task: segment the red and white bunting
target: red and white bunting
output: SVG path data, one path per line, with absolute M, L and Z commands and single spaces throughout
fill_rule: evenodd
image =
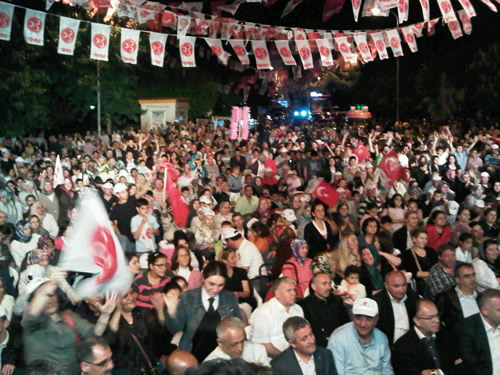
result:
M 225 65 L 227 65 L 227 55 L 223 52 L 225 52 L 222 46 L 222 42 L 220 39 L 216 39 L 204 38 L 206 42 L 216 57 Z
M 488 6 L 491 11 L 496 12 L 498 11 L 494 4 L 489 0 L 481 0 L 484 4 Z
M 11 32 L 13 15 L 14 9 L 14 5 L 9 4 L 5 3 L 0 3 L 0 40 L 10 41 Z
M 250 63 L 245 44 L 245 41 L 239 40 L 230 40 L 229 42 L 238 58 L 243 65 L 249 65 Z
M 398 0 L 379 0 L 373 2 L 373 6 L 368 8 L 378 7 L 377 6 L 378 3 L 378 6 L 382 11 L 387 12 L 391 9 L 397 7 L 398 5 Z M 387 15 L 383 15 L 386 16 L 388 16 L 388 12 Z
M 201 13 L 202 11 L 203 6 L 203 2 L 192 2 L 188 3 L 182 2 L 179 8 L 186 11 L 195 12 Z
M 295 29 L 294 32 L 294 39 L 295 41 L 300 40 L 307 40 L 307 38 L 306 34 L 303 30 L 297 29 Z
M 284 64 L 290 66 L 296 66 L 296 62 L 293 56 L 289 46 L 289 41 L 287 40 L 276 40 L 275 43 L 277 49 L 282 59 Z
M 80 21 L 72 18 L 62 17 L 60 17 L 59 36 L 57 52 L 60 54 L 69 55 L 73 55 L 75 47 Z
M 252 41 L 252 46 L 253 50 L 256 60 L 256 65 L 257 69 L 271 69 L 272 67 L 270 61 L 268 50 L 266 45 L 266 41 L 254 41 L 256 40 Z
M 340 12 L 345 0 L 325 0 L 324 6 L 323 8 L 322 21 L 325 22 L 332 16 L 335 14 L 340 13 Z
M 367 62 L 373 61 L 373 57 L 367 42 L 366 34 L 364 33 L 362 34 L 358 34 L 353 36 L 359 51 L 360 51 L 361 56 L 364 61 Z
M 157 12 L 151 9 L 147 9 L 141 8 L 137 10 L 137 20 L 139 24 L 143 24 L 149 22 L 147 21 L 155 20 Z
M 468 35 L 470 35 L 472 31 L 472 25 L 471 20 L 465 10 L 461 10 L 457 12 L 459 17 L 462 23 L 463 29 L 463 31 Z
M 186 36 L 188 30 L 191 22 L 191 17 L 189 16 L 178 16 L 177 19 L 177 36 L 178 38 L 182 38 Z
M 453 39 L 456 39 L 463 36 L 463 34 L 459 23 L 457 19 L 456 21 L 452 21 L 447 24 L 451 34 L 452 34 Z
M 196 37 L 184 37 L 179 39 L 179 48 L 182 65 L 184 67 L 196 67 L 195 56 L 195 43 Z
M 409 0 L 398 0 L 398 16 L 399 22 L 400 24 L 408 20 L 409 8 Z
M 45 23 L 46 13 L 27 9 L 25 14 L 24 31 L 24 38 L 28 44 L 43 46 L 44 44 L 44 29 Z
M 227 12 L 234 16 L 238 10 L 239 8 L 246 0 L 236 0 L 236 1 L 229 5 L 219 6 L 218 8 L 219 10 Z
M 441 13 L 442 13 L 444 22 L 446 23 L 457 20 L 455 13 L 450 0 L 437 0 Z
M 307 40 L 303 40 L 299 39 L 300 40 L 295 40 L 295 43 L 301 59 L 304 70 L 313 68 L 313 63 L 311 51 L 309 43 Z
M 386 48 L 384 40 L 384 37 L 382 32 L 378 32 L 374 33 L 371 33 L 370 35 L 373 41 L 377 51 L 378 55 L 381 60 L 384 59 L 388 59 L 389 57 Z
M 203 36 L 208 35 L 209 29 L 209 22 L 205 20 L 202 18 L 195 18 L 195 34 L 198 35 Z
M 420 0 L 420 4 L 422 9 L 423 17 L 424 21 L 428 21 L 430 18 L 430 9 L 429 0 Z
M 167 34 L 155 33 L 150 33 L 149 36 L 150 45 L 151 61 L 152 65 L 160 67 L 163 67 L 164 61 L 165 47 L 167 38 Z
M 121 40 L 120 44 L 121 48 L 120 47 L 121 57 L 122 61 L 126 63 L 137 64 L 137 58 L 139 46 L 140 30 L 122 29 L 121 32 Z
M 414 53 L 418 51 L 417 43 L 416 42 L 416 38 L 411 27 L 402 27 L 401 30 L 403 34 L 405 42 L 407 43 L 412 53 Z
M 399 34 L 398 29 L 389 29 L 391 30 L 386 30 L 385 33 L 389 41 L 394 57 L 398 57 L 403 56 L 403 52 L 401 44 L 401 42 Z
M 136 18 L 136 14 L 135 7 L 125 4 L 118 4 L 117 8 L 117 12 L 119 17 L 123 17 Z
M 361 0 L 351 0 L 353 12 L 354 18 L 355 21 L 358 22 L 359 10 L 360 12 L 361 4 Z
M 109 25 L 93 23 L 91 25 L 91 45 L 90 58 L 97 60 L 108 61 L 109 49 L 110 31 L 111 27 Z
M 217 38 L 218 35 L 221 29 L 221 23 L 219 22 L 212 21 L 210 22 L 209 23 L 209 37 L 212 38 Z
M 467 15 L 468 15 L 469 19 L 477 15 L 474 8 L 470 2 L 469 0 L 459 0 L 459 2 L 462 6 Z
M 348 41 L 347 37 L 336 37 L 334 39 L 337 46 L 337 50 L 341 53 L 345 61 L 346 60 L 351 59 L 351 55 L 352 55 L 351 51 L 350 44 Z
M 326 39 L 315 39 L 316 44 L 320 55 L 321 61 L 323 67 L 329 67 L 334 65 L 334 61 L 332 55 L 331 50 L 329 47 L 329 41 Z
M 168 11 L 163 11 L 162 14 L 162 26 L 167 27 L 168 27 L 175 30 L 176 28 L 177 20 L 177 16 L 175 13 Z
M 303 0 L 289 0 L 281 16 L 281 18 L 285 17 L 286 16 L 294 10 L 296 6 L 300 4 Z
M 415 36 L 415 37 L 419 38 L 423 36 L 424 22 L 421 22 L 410 26 Z
M 426 24 L 427 32 L 427 36 L 431 36 L 434 35 L 435 31 L 435 26 L 440 19 L 441 18 L 436 18 L 431 20 Z

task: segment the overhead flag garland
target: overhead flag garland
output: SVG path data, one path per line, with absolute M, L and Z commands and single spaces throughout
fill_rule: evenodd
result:
M 118 0 L 113 1 L 93 0 L 93 11 L 106 8 L 106 18 L 116 12 L 121 17 L 134 18 L 140 24 L 145 24 L 149 30 L 139 30 L 122 27 L 120 31 L 120 56 L 123 63 L 137 64 L 141 32 L 148 35 L 151 65 L 159 67 L 176 65 L 176 56 L 165 52 L 167 39 L 174 45 L 177 39 L 180 60 L 183 67 L 196 67 L 196 55 L 209 57 L 215 55 L 220 62 L 232 69 L 242 71 L 252 65 L 258 70 L 272 70 L 275 61 L 270 56 L 281 56 L 280 66 L 291 66 L 294 78 L 302 77 L 301 67 L 296 65 L 299 56 L 304 70 L 320 66 L 327 69 L 335 64 L 334 50 L 347 62 L 355 62 L 359 60 L 366 63 L 374 60 L 377 56 L 381 59 L 389 59 L 387 47 L 391 48 L 393 57 L 403 56 L 403 42 L 413 54 L 418 51 L 417 38 L 422 37 L 424 28 L 428 37 L 434 34 L 436 24 L 441 20 L 446 23 L 453 38 L 458 38 L 472 31 L 471 18 L 477 14 L 470 0 L 458 0 L 463 9 L 455 12 L 449 0 L 436 0 L 442 14 L 441 18 L 429 19 L 429 0 L 419 0 L 422 10 L 423 22 L 389 29 L 348 31 L 334 30 L 313 30 L 256 24 L 202 13 L 203 3 L 182 3 L 178 6 L 166 6 L 150 0 L 140 6 Z M 57 53 L 73 56 L 81 22 L 89 23 L 91 32 L 90 59 L 108 61 L 111 30 L 111 25 L 58 16 L 59 22 Z M 26 9 L 23 32 L 26 43 L 40 46 L 44 46 L 44 33 L 47 13 L 0 1 L 0 40 L 10 41 L 15 7 Z M 383 12 L 396 7 L 401 21 L 408 18 L 408 0 L 378 0 Z M 249 0 L 237 0 L 228 5 L 226 0 L 212 1 L 212 13 L 228 12 L 234 15 Z M 324 21 L 342 9 L 345 0 L 325 0 Z M 283 17 L 291 12 L 303 0 L 288 0 Z M 354 18 L 358 18 L 361 7 L 361 0 L 351 0 Z M 496 13 L 497 7 L 489 0 L 480 0 Z M 267 0 L 262 2 L 262 6 L 271 6 L 275 1 Z M 74 1 L 72 5 L 91 4 L 86 1 Z M 165 27 L 170 32 L 163 32 Z

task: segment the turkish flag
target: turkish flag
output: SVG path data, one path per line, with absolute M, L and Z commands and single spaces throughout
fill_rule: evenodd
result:
M 401 178 L 407 180 L 407 175 L 405 170 L 402 166 L 400 162 L 397 154 L 394 149 L 387 153 L 384 157 L 380 163 L 377 168 L 381 169 L 381 170 L 385 175 L 387 179 L 391 182 Z
M 120 244 L 114 232 L 107 213 L 98 194 L 93 192 L 87 192 L 78 202 L 78 217 L 74 227 L 67 241 L 66 251 L 62 252 L 58 267 L 68 271 L 92 273 L 93 277 L 85 279 L 79 283 L 75 291 L 79 297 L 84 298 L 103 294 L 108 291 L 116 291 L 123 295 L 128 291 L 133 280 L 133 276 L 128 269 L 128 264 Z
M 330 185 L 324 180 L 320 180 L 315 186 L 310 193 L 316 197 L 324 203 L 331 207 L 335 206 L 337 202 L 339 195 L 337 191 Z
M 358 142 L 357 146 L 355 147 L 353 151 L 357 158 L 358 158 L 359 162 L 361 162 L 365 160 L 369 157 L 370 157 L 370 153 L 366 147 L 362 142 Z
M 182 199 L 179 191 L 177 187 L 174 182 L 178 177 L 178 172 L 174 170 L 169 166 L 174 166 L 170 163 L 167 163 L 167 165 L 164 169 L 165 179 L 165 195 L 169 197 L 172 209 L 175 222 L 179 227 L 185 227 L 186 225 L 189 212 L 189 208 L 186 204 Z

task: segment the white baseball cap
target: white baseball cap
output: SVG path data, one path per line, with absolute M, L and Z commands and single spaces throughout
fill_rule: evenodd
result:
M 297 220 L 297 218 L 294 211 L 291 209 L 285 209 L 281 215 L 281 216 L 287 220 L 287 221 L 292 222 Z
M 449 202 L 448 203 L 448 210 L 451 216 L 452 215 L 456 215 L 458 213 L 460 205 L 455 201 L 451 201 Z
M 224 228 L 221 232 L 221 239 L 224 241 L 228 240 L 233 238 L 240 234 L 235 228 L 231 227 L 229 228 Z
M 378 311 L 379 311 L 377 302 L 369 298 L 360 298 L 356 299 L 353 305 L 352 312 L 355 315 L 363 315 L 371 317 L 376 317 L 374 316 L 378 315 Z
M 112 184 L 109 182 L 108 182 L 104 184 L 103 183 L 102 188 L 107 189 L 113 189 L 113 184 Z
M 26 292 L 24 292 L 28 295 L 30 295 L 41 286 L 47 282 L 52 281 L 48 278 L 46 277 L 43 277 L 39 278 L 35 278 L 31 280 L 28 284 L 26 288 Z
M 123 183 L 118 183 L 114 186 L 113 191 L 116 195 L 117 194 L 127 190 L 127 186 Z
M 487 172 L 483 172 L 479 175 L 482 177 L 490 177 L 490 174 Z

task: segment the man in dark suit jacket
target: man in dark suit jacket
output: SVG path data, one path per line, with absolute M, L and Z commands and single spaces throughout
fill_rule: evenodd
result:
M 493 375 L 493 358 L 492 354 L 493 350 L 489 345 L 488 334 L 492 334 L 500 325 L 500 290 L 492 289 L 488 289 L 482 293 L 478 301 L 480 313 L 469 317 L 464 320 L 461 325 L 460 336 L 460 347 L 463 358 L 470 374 L 477 375 Z M 496 371 L 500 370 L 497 367 Z
M 331 293 L 332 291 L 330 276 L 325 273 L 316 273 L 311 280 L 311 294 L 307 297 L 298 303 L 302 308 L 304 313 L 304 317 L 309 321 L 313 332 L 315 336 L 317 345 L 326 348 L 330 334 L 337 328 L 348 322 L 349 318 L 344 306 L 342 298 Z
M 334 363 L 332 353 L 327 349 L 315 345 L 315 338 L 309 323 L 303 317 L 291 317 L 284 322 L 283 327 L 284 336 L 291 346 L 271 361 L 271 365 L 275 375 L 303 375 L 304 371 L 302 369 L 314 367 L 316 375 L 338 375 Z
M 406 310 L 406 317 L 399 314 L 396 317 L 399 319 L 407 319 L 407 329 L 411 329 L 413 325 L 412 318 L 415 312 L 415 304 L 419 296 L 410 289 L 407 288 L 407 281 L 405 275 L 400 271 L 391 271 L 386 275 L 385 282 L 386 290 L 376 294 L 370 297 L 376 301 L 379 307 L 379 318 L 376 327 L 386 334 L 390 347 L 395 342 L 395 312 L 392 304 L 402 304 L 404 301 L 404 306 Z M 399 329 L 399 337 L 405 332 Z
M 433 374 L 433 371 L 438 374 L 437 370 L 440 369 L 447 375 L 465 374 L 462 367 L 458 349 L 455 343 L 455 337 L 451 331 L 440 331 L 440 322 L 437 308 L 432 301 L 425 299 L 420 299 L 416 304 L 416 313 L 413 318 L 414 326 L 395 343 L 392 350 L 392 363 L 396 375 L 410 375 Z
M 411 231 L 417 227 L 419 221 L 417 212 L 412 211 L 408 211 L 405 216 L 405 225 L 399 229 L 394 232 L 392 239 L 395 249 L 399 249 L 402 253 L 408 249 L 408 238 L 410 235 Z
M 455 269 L 455 279 L 457 286 L 440 293 L 435 298 L 435 302 L 440 314 L 441 321 L 446 327 L 454 330 L 459 329 L 461 324 L 464 319 L 464 312 L 460 301 L 460 297 L 477 307 L 477 302 L 473 301 L 477 298 L 476 286 L 477 287 L 474 268 L 470 263 L 460 263 Z M 475 310 L 466 311 L 470 317 L 470 312 Z M 477 308 L 476 313 L 480 311 Z

